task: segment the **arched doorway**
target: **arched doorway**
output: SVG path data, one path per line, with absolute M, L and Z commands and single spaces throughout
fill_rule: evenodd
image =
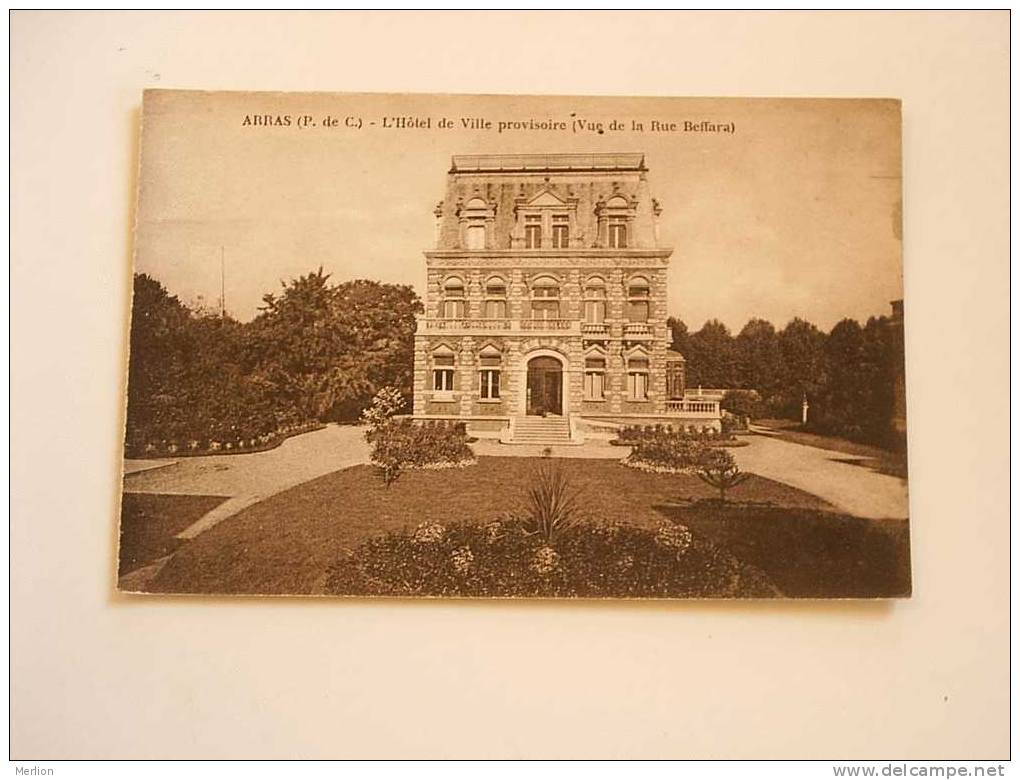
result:
M 563 415 L 563 367 L 558 359 L 547 356 L 539 356 L 531 359 L 527 365 L 527 390 L 526 413 L 530 415 Z

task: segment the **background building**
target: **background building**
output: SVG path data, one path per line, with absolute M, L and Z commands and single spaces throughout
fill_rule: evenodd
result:
M 662 208 L 650 194 L 642 153 L 454 156 L 444 198 L 436 207 L 436 249 L 425 252 L 428 271 L 425 311 L 415 337 L 414 415 L 419 417 L 465 419 L 473 430 L 500 430 L 507 441 L 580 441 L 588 429 L 601 423 L 665 422 L 698 430 L 720 428 L 719 395 L 686 392 L 683 356 L 669 349 L 666 273 L 672 249 L 660 246 L 657 221 Z

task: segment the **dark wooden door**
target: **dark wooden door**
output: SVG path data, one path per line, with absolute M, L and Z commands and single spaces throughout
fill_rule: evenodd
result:
M 533 359 L 529 364 L 527 385 L 528 395 L 528 404 L 527 413 L 531 415 L 552 414 L 562 415 L 562 369 L 560 363 L 553 358 L 542 357 Z

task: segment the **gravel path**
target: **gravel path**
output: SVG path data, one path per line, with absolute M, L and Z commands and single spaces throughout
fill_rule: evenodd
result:
M 731 450 L 742 470 L 781 482 L 819 496 L 850 514 L 860 517 L 904 519 L 909 515 L 907 484 L 905 480 L 876 472 L 867 467 L 869 458 L 852 456 L 845 453 L 784 441 L 769 435 L 768 430 L 763 428 L 752 428 L 757 435 L 749 436 L 750 446 Z
M 368 461 L 369 448 L 363 438 L 363 427 L 330 425 L 323 429 L 292 437 L 274 449 L 259 453 L 185 458 L 160 468 L 129 473 L 124 478 L 124 492 L 225 496 L 230 498 L 177 535 L 183 539 L 190 539 L 243 509 L 277 493 L 320 476 Z

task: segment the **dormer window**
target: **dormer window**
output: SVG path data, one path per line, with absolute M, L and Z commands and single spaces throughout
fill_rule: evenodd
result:
M 472 250 L 480 250 L 485 249 L 485 228 L 484 221 L 478 221 L 468 225 L 466 229 L 466 239 L 467 249 Z
M 599 246 L 615 249 L 625 249 L 635 244 L 631 231 L 636 211 L 636 204 L 621 195 L 616 194 L 607 201 L 599 201 L 596 207 L 596 215 L 598 223 Z
M 554 214 L 552 217 L 552 248 L 563 249 L 569 247 L 569 214 Z
M 541 215 L 529 215 L 525 217 L 525 248 L 532 249 L 536 249 L 541 248 L 542 232 L 542 219 Z
M 463 280 L 458 277 L 451 277 L 444 282 L 443 293 L 443 317 L 447 319 L 459 319 L 465 317 L 465 292 Z
M 609 248 L 614 248 L 618 249 L 627 248 L 627 225 L 625 221 L 621 219 L 614 219 L 608 223 L 608 236 Z
M 466 204 L 458 205 L 457 215 L 459 222 L 461 234 L 461 246 L 466 249 L 476 251 L 483 250 L 488 246 L 495 218 L 495 206 L 481 197 L 477 196 L 470 199 Z

